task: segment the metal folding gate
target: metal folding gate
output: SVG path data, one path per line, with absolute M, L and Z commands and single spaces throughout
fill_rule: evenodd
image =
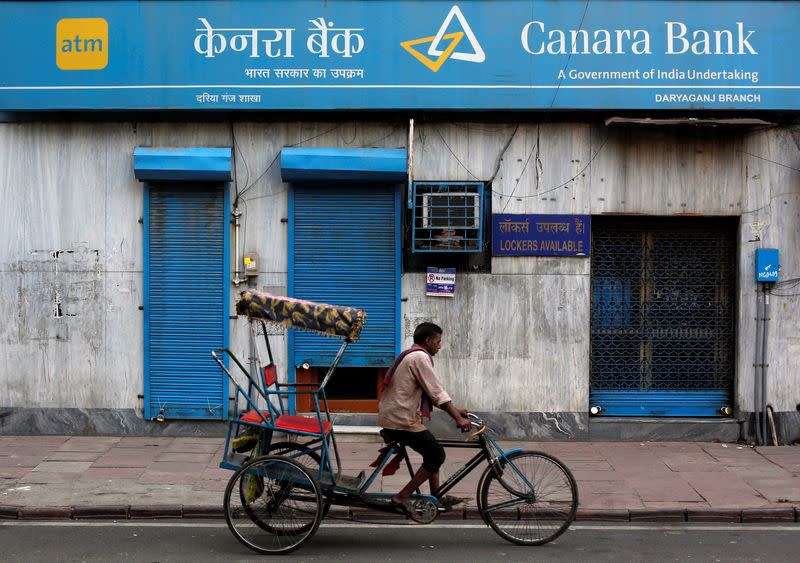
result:
M 349 348 L 340 365 L 347 367 L 388 367 L 398 352 L 400 336 L 400 193 L 396 186 L 325 186 L 300 184 L 293 186 L 290 197 L 289 278 L 290 294 L 299 298 L 363 308 L 367 313 L 367 321 L 359 341 Z M 316 334 L 292 331 L 289 337 L 290 358 L 294 365 L 328 366 L 334 358 L 340 343 Z
M 721 416 L 723 408 L 732 404 L 735 349 L 734 345 L 736 221 L 704 219 L 681 220 L 649 218 L 646 222 L 598 217 L 593 219 L 592 237 L 591 377 L 590 406 L 600 408 L 600 414 L 626 416 Z
M 145 366 L 144 383 L 145 389 L 144 418 L 226 419 L 227 415 L 227 385 L 210 355 L 211 349 L 226 347 L 228 339 L 228 253 L 227 190 L 220 185 L 178 185 L 147 186 L 145 200 Z

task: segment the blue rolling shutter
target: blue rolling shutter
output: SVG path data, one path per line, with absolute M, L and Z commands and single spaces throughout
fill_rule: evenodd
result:
M 290 208 L 290 292 L 295 297 L 334 304 L 360 307 L 366 310 L 368 317 L 362 336 L 356 344 L 350 346 L 339 365 L 354 367 L 385 367 L 390 365 L 398 351 L 400 323 L 399 315 L 400 253 L 400 195 L 396 187 L 327 187 L 293 186 Z M 312 366 L 328 366 L 342 343 L 338 340 L 300 331 L 289 331 L 290 356 L 295 366 L 307 363 Z
M 158 417 L 192 419 L 223 419 L 227 417 L 227 387 L 218 367 L 210 356 L 211 349 L 226 347 L 228 334 L 227 201 L 227 190 L 220 186 L 207 187 L 192 185 L 188 187 L 175 186 L 151 187 L 147 190 L 145 228 L 145 419 Z

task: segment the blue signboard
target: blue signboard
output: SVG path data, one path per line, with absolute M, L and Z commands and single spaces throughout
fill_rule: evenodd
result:
M 0 111 L 66 109 L 310 110 L 345 109 L 721 109 L 800 110 L 800 33 L 800 3 L 792 1 L 591 0 L 530 1 L 350 0 L 121 1 L 0 1 Z
M 590 256 L 590 233 L 591 215 L 495 214 L 493 218 L 492 230 L 492 256 Z

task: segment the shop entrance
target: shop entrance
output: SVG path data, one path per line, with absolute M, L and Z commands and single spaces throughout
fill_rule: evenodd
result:
M 144 347 L 144 419 L 225 419 L 227 415 L 227 386 L 220 376 L 220 371 L 209 359 L 209 350 L 228 347 L 228 213 L 228 191 L 223 185 L 186 182 L 147 184 L 145 195 Z
M 600 415 L 635 416 L 722 416 L 724 408 L 732 405 L 735 355 L 734 321 L 735 315 L 735 270 L 737 219 L 698 219 L 592 217 L 591 383 L 590 407 L 600 407 Z
M 400 337 L 400 191 L 396 185 L 352 184 L 293 184 L 290 200 L 290 250 L 289 284 L 291 296 L 312 301 L 363 308 L 367 314 L 365 327 L 358 342 L 349 347 L 327 392 L 331 408 L 339 411 L 362 412 L 377 412 L 382 377 L 398 352 Z M 341 343 L 337 340 L 310 333 L 293 331 L 289 336 L 289 353 L 296 382 L 318 383 L 334 359 Z M 297 411 L 309 410 L 309 404 L 298 398 Z

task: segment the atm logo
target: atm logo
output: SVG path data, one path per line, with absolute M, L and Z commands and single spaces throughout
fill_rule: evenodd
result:
M 62 70 L 97 70 L 105 68 L 108 63 L 108 22 L 102 18 L 68 18 L 58 21 L 56 31 L 56 65 Z
M 427 37 L 401 42 L 402 47 L 433 72 L 437 72 L 449 58 L 470 62 L 481 63 L 485 61 L 485 54 L 475 35 L 458 6 L 453 6 L 437 32 L 434 36 Z M 470 51 L 455 51 L 465 37 L 469 44 Z M 419 45 L 429 44 L 430 44 L 425 54 L 415 48 Z M 448 33 L 454 17 L 457 21 L 459 27 Z

